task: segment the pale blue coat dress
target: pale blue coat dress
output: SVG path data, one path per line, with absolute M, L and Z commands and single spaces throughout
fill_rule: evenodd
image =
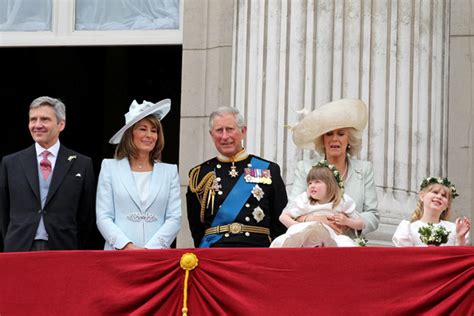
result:
M 176 237 L 181 226 L 181 204 L 179 180 L 177 166 L 155 161 L 151 175 L 148 197 L 144 203 L 140 201 L 140 195 L 127 158 L 119 160 L 109 159 L 103 160 L 98 183 L 96 203 L 97 226 L 105 240 L 105 249 L 120 249 L 130 242 L 145 248 L 169 248 Z

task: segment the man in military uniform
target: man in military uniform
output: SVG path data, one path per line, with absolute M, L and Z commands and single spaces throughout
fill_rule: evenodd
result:
M 287 230 L 280 222 L 279 217 L 287 202 L 286 189 L 280 174 L 280 169 L 277 164 L 247 153 L 242 146 L 242 141 L 245 137 L 247 129 L 242 116 L 236 108 L 228 107 L 221 107 L 211 114 L 209 122 L 210 133 L 219 155 L 191 169 L 188 190 L 186 195 L 187 201 L 187 211 L 189 224 L 194 241 L 196 247 L 268 247 L 273 239 Z

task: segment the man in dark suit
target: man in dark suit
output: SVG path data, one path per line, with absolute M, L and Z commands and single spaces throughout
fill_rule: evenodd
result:
M 248 153 L 242 146 L 242 142 L 246 135 L 247 128 L 242 116 L 236 108 L 228 107 L 221 107 L 211 114 L 209 122 L 209 131 L 219 155 L 193 168 L 190 172 L 190 178 L 187 195 L 187 214 L 192 235 L 196 247 L 268 247 L 272 239 L 285 232 L 286 228 L 278 219 L 287 202 L 286 190 L 277 164 Z
M 31 103 L 29 113 L 29 129 L 35 144 L 23 150 L 4 157 L 0 171 L 0 229 L 3 237 L 4 251 L 64 250 L 69 249 L 87 249 L 87 239 L 95 221 L 95 180 L 91 159 L 67 148 L 59 142 L 59 134 L 65 127 L 65 106 L 60 100 L 48 97 L 39 97 Z

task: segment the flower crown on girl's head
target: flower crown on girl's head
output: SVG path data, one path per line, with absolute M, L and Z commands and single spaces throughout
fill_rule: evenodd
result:
M 324 160 L 321 160 L 315 165 L 312 167 L 325 167 L 329 169 L 333 174 L 340 189 L 344 189 L 344 183 L 341 176 L 339 172 L 334 165 L 328 163 L 328 161 L 323 159 Z
M 455 185 L 450 182 L 447 178 L 433 177 L 428 177 L 424 179 L 423 179 L 421 183 L 420 184 L 420 191 L 421 191 L 431 184 L 439 184 L 444 186 L 448 188 L 450 191 L 453 199 L 460 195 L 457 193 Z

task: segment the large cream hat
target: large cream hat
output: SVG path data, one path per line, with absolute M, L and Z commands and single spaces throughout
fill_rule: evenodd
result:
M 360 132 L 367 126 L 367 107 L 364 102 L 358 99 L 341 99 L 323 105 L 317 108 L 301 120 L 297 125 L 292 128 L 293 134 L 293 140 L 296 145 L 303 149 L 315 149 L 315 140 L 330 131 L 341 128 L 346 128 L 351 127 Z
M 129 112 L 125 113 L 125 124 L 109 141 L 110 144 L 118 144 L 120 141 L 125 131 L 139 121 L 149 115 L 155 115 L 160 121 L 164 118 L 170 110 L 171 103 L 170 99 L 165 99 L 157 103 L 153 103 L 144 100 L 140 105 L 135 99 L 131 104 L 129 108 Z

